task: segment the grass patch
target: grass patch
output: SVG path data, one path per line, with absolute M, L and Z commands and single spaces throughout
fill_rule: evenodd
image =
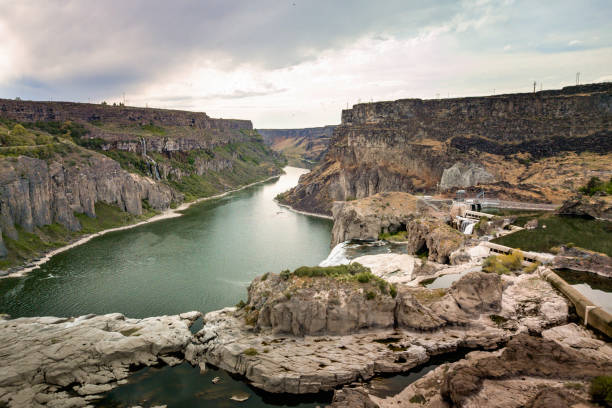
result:
M 358 263 L 354 262 L 347 265 L 343 265 L 323 267 L 319 266 L 303 266 L 293 271 L 285 270 L 280 273 L 281 279 L 288 280 L 291 276 L 315 278 L 318 277 L 327 277 L 336 279 L 347 282 L 356 282 L 362 284 L 371 284 L 377 287 L 381 294 L 391 294 L 392 297 L 396 297 L 392 293 L 397 294 L 397 288 L 388 284 L 388 282 L 372 273 L 370 269 Z M 373 290 L 366 293 L 366 299 L 372 299 L 377 295 Z
M 518 271 L 522 270 L 523 255 L 521 251 L 516 250 L 509 254 L 493 255 L 486 258 L 483 263 L 482 268 L 484 272 L 501 274 L 509 274 L 513 271 Z
M 403 230 L 405 231 L 398 231 L 397 233 L 393 234 L 387 233 L 383 233 L 379 234 L 379 240 L 394 241 L 406 241 L 407 237 L 407 231 Z
M 494 314 L 493 314 L 488 317 L 497 325 L 500 326 L 502 326 L 508 319 L 502 316 Z
M 415 395 L 409 399 L 409 402 L 413 403 L 424 404 L 426 403 L 426 400 L 424 396 L 420 394 L 417 394 Z
M 494 243 L 530 251 L 549 252 L 552 248 L 571 243 L 577 246 L 606 254 L 612 257 L 612 223 L 605 221 L 580 217 L 549 215 L 538 217 L 539 227 L 532 230 L 522 230 L 493 240 Z M 541 227 L 546 224 L 546 228 Z
M 579 189 L 580 192 L 587 195 L 592 196 L 597 193 L 601 193 L 609 195 L 612 195 L 612 178 L 606 182 L 603 181 L 597 177 L 592 177 L 587 184 Z

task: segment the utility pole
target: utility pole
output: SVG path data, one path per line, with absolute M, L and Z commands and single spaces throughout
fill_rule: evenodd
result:
M 125 98 L 125 92 L 123 92 L 123 105 L 125 106 L 126 101 Z
M 536 89 L 536 81 L 534 81 L 533 84 L 533 92 L 535 95 Z
M 576 75 L 576 85 L 579 85 L 580 83 L 580 72 L 577 72 Z

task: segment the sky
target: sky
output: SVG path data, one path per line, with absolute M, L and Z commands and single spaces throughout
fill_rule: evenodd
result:
M 108 103 L 126 101 L 126 105 L 202 111 L 213 117 L 251 119 L 256 128 L 300 128 L 340 123 L 341 110 L 361 102 L 415 98 L 430 99 L 531 91 L 535 80 L 539 89 L 553 89 L 575 84 L 578 71 L 581 83 L 612 81 L 612 1 L 468 0 L 463 1 L 359 0 L 128 0 L 0 0 L 0 98 Z

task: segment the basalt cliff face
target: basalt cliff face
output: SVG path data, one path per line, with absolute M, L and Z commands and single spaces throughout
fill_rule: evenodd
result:
M 95 203 L 102 202 L 115 205 L 122 210 L 134 215 L 141 215 L 143 210 L 142 205 L 144 199 L 156 210 L 167 210 L 173 201 L 180 201 L 183 196 L 164 184 L 155 182 L 150 179 L 123 171 L 117 162 L 99 154 L 94 154 L 83 163 L 71 165 L 58 161 L 47 162 L 43 160 L 24 156 L 0 159 L 0 224 L 3 233 L 13 239 L 18 239 L 17 226 L 21 226 L 26 232 L 33 232 L 35 227 L 57 223 L 73 231 L 81 230 L 81 226 L 74 213 L 84 213 L 91 217 L 96 217 Z
M 0 244 L 0 270 L 39 256 L 42 252 L 76 237 L 72 232 L 83 230 L 78 214 L 96 217 L 96 204 L 115 206 L 110 211 L 115 220 L 111 223 L 103 221 L 87 228 L 88 233 L 120 224 L 132 223 L 152 214 L 150 210 L 164 211 L 174 204 L 226 191 L 280 174 L 284 160 L 265 145 L 248 120 L 211 119 L 205 113 L 61 102 L 38 102 L 0 99 L 0 228 L 4 236 Z M 33 233 L 42 239 L 37 248 L 18 244 L 26 237 L 21 232 Z M 61 234 L 46 237 L 41 226 L 62 227 Z M 132 215 L 127 217 L 115 213 L 120 210 Z
M 564 88 L 558 91 L 451 99 L 427 100 L 414 99 L 360 104 L 342 112 L 342 124 L 335 129 L 326 158 L 310 173 L 303 176 L 298 186 L 281 197 L 281 201 L 301 210 L 330 214 L 333 201 L 364 197 L 385 191 L 426 192 L 450 192 L 460 188 L 476 190 L 482 188 L 502 199 L 525 199 L 542 202 L 559 202 L 594 175 L 607 179 L 612 157 L 612 82 Z
M 256 130 L 264 137 L 264 142 L 274 150 L 283 153 L 288 159 L 290 165 L 294 165 L 300 167 L 312 168 L 315 164 L 321 161 L 327 151 L 333 132 L 336 127 L 334 124 L 329 126 L 298 129 L 260 129 Z

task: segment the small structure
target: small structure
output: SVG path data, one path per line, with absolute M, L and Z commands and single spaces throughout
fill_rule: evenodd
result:
M 461 202 L 465 200 L 466 192 L 465 190 L 457 190 L 456 192 L 456 196 L 455 200 Z

